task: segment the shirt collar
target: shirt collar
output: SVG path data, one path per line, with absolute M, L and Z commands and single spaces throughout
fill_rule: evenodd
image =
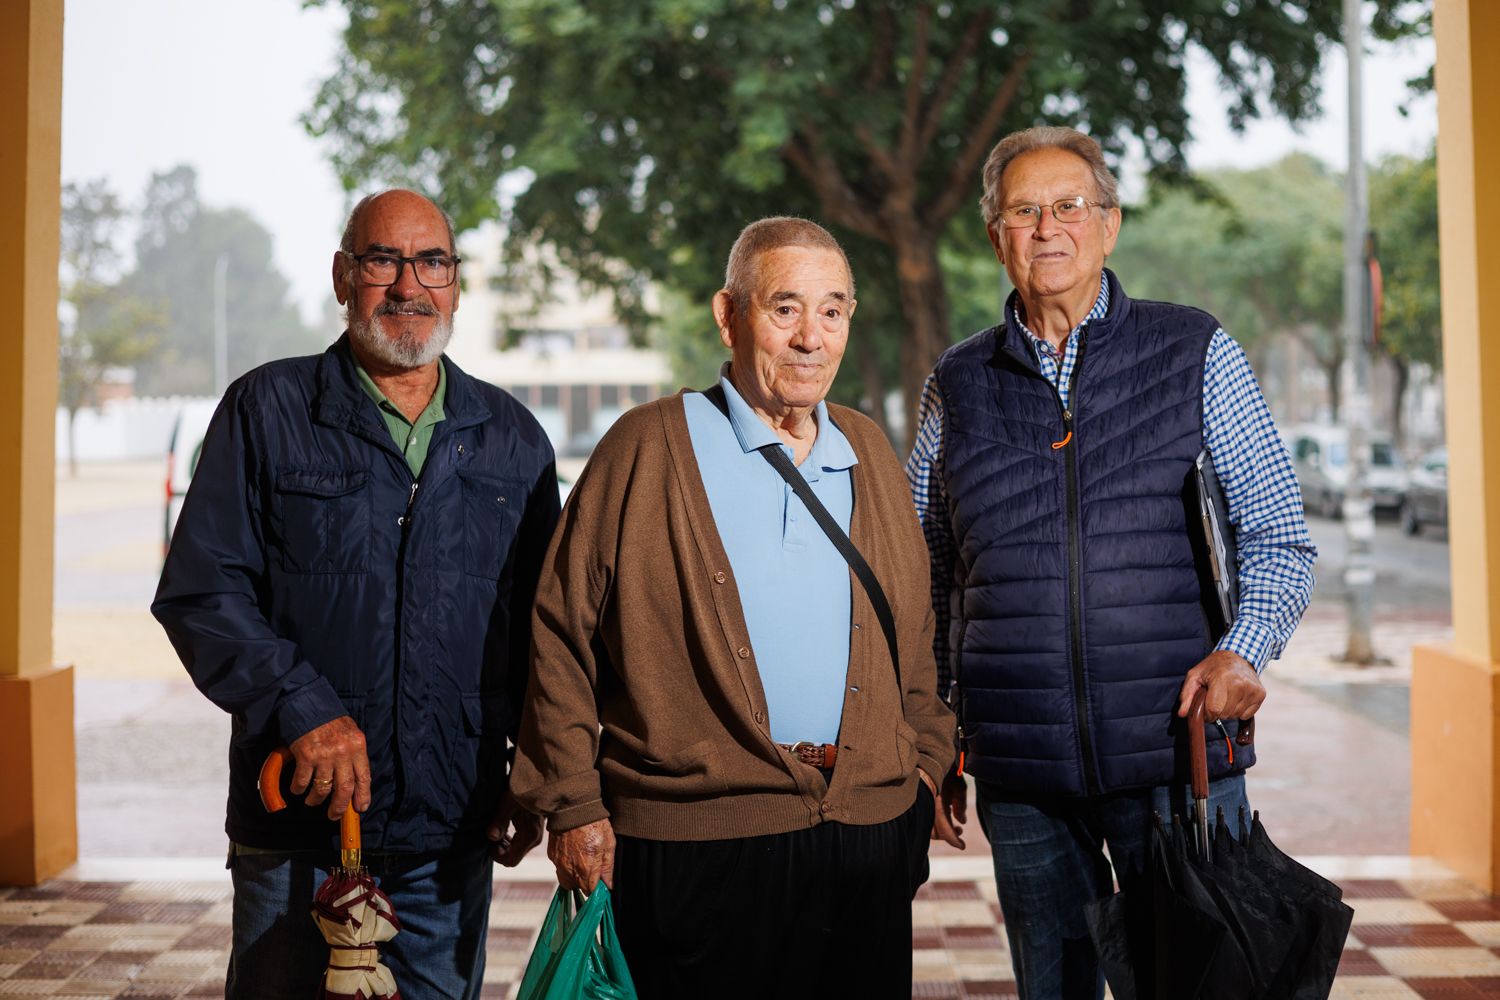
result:
M 847 470 L 859 462 L 847 439 L 829 417 L 826 402 L 820 401 L 813 412 L 818 431 L 808 458 L 799 468 L 808 481 L 816 481 L 818 471 L 830 472 Z M 772 444 L 787 447 L 771 427 L 760 418 L 738 392 L 728 378 L 731 363 L 727 362 L 721 367 L 719 383 L 725 394 L 731 423 L 742 450 L 747 453 Z
M 412 427 L 422 423 L 437 423 L 445 419 L 444 408 L 446 393 L 446 376 L 445 365 L 440 361 L 438 365 L 438 382 L 431 399 L 416 421 L 407 420 L 405 416 L 379 388 L 351 351 L 350 353 L 357 379 L 361 388 L 383 413 L 398 417 Z
M 1092 321 L 1102 318 L 1108 313 L 1110 298 L 1107 276 L 1101 270 L 1100 289 L 1093 306 L 1081 322 L 1069 334 L 1069 340 L 1076 335 L 1083 326 Z M 1035 335 L 1025 323 L 1020 312 L 1020 301 L 1018 296 L 1012 308 L 1015 322 L 1038 350 L 1051 354 L 1057 354 L 1056 350 L 1048 343 Z

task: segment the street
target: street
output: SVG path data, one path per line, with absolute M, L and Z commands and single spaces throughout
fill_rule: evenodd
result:
M 1449 611 L 1448 538 L 1446 529 L 1427 527 L 1417 536 L 1404 535 L 1396 519 L 1377 519 L 1374 552 L 1376 575 L 1376 618 L 1420 614 L 1434 614 L 1446 617 Z M 1343 602 L 1345 594 L 1341 573 L 1346 545 L 1343 522 L 1309 514 L 1308 521 L 1310 535 L 1318 549 L 1316 602 Z

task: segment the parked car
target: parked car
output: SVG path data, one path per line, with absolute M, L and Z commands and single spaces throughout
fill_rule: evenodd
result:
M 1347 431 L 1340 427 L 1316 426 L 1296 429 L 1291 436 L 1291 448 L 1294 467 L 1305 504 L 1309 509 L 1331 518 L 1340 517 L 1348 476 L 1349 454 Z M 1408 473 L 1391 440 L 1376 433 L 1369 441 L 1368 479 L 1375 510 L 1394 514 L 1400 510 L 1408 483 Z
M 218 404 L 218 400 L 194 400 L 184 404 L 174 419 L 168 445 L 163 545 L 164 556 L 169 544 L 190 482 L 199 461 L 203 440 Z
M 1401 510 L 1402 529 L 1409 535 L 1417 535 L 1425 525 L 1447 527 L 1448 520 L 1447 483 L 1447 448 L 1438 448 L 1424 455 L 1412 470 L 1409 484 Z

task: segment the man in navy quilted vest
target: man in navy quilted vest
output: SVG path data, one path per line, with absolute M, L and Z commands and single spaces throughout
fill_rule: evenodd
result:
M 992 846 L 998 891 L 1019 988 L 1024 999 L 1103 997 L 1104 982 L 1083 920 L 1085 903 L 1111 893 L 1111 866 L 1127 872 L 1144 862 L 1153 813 L 1184 812 L 1183 721 L 1194 695 L 1205 689 L 1210 735 L 1211 808 L 1233 817 L 1246 802 L 1244 771 L 1254 762 L 1253 746 L 1230 745 L 1266 695 L 1258 673 L 1285 645 L 1310 599 L 1314 556 L 1291 463 L 1243 352 L 1212 316 L 1194 307 L 1131 299 L 1105 263 L 1122 225 L 1116 186 L 1097 141 L 1070 128 L 1038 127 L 1009 135 L 994 147 L 984 167 L 981 208 L 991 243 L 1014 285 L 1000 323 L 945 351 L 925 385 L 908 473 L 931 554 L 938 670 L 959 718 L 961 769 L 975 777 L 979 820 Z M 1238 542 L 1238 614 L 1227 631 L 1211 627 L 1201 591 L 1184 491 L 1204 449 L 1211 457 Z M 964 779 L 953 772 L 943 788 L 943 808 L 965 821 Z

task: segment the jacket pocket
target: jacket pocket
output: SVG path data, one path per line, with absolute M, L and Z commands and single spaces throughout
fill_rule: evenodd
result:
M 285 469 L 278 472 L 276 480 L 276 507 L 280 523 L 280 560 L 283 571 L 296 574 L 338 574 L 367 572 L 369 562 L 371 507 L 368 470 L 302 469 Z
M 916 731 L 902 719 L 897 725 L 896 732 L 896 750 L 897 762 L 903 778 L 915 771 L 918 758 L 916 745 L 918 737 Z
M 462 734 L 451 742 L 449 785 L 452 818 L 463 825 L 488 820 L 497 804 L 506 770 L 506 750 L 510 716 L 509 698 L 503 693 L 482 692 L 461 694 Z
M 464 569 L 467 574 L 498 580 L 502 577 L 520 522 L 527 496 L 525 484 L 519 481 L 461 474 L 464 503 Z
M 633 760 L 617 760 L 601 759 L 600 766 L 608 785 L 613 777 L 626 778 L 626 785 L 633 784 L 638 793 L 651 798 L 691 800 L 722 794 L 727 790 L 714 740 L 709 738 L 667 752 L 645 750 Z

